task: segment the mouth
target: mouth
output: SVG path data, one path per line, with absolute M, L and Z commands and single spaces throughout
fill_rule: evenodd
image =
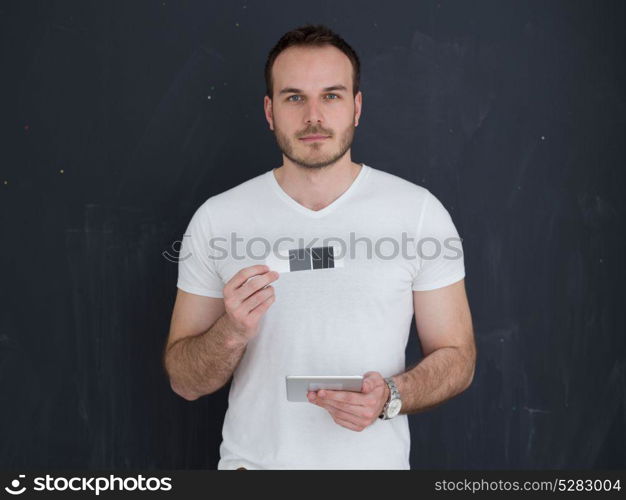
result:
M 317 135 L 312 135 L 314 136 L 309 136 L 301 138 L 299 139 L 306 142 L 321 141 L 326 139 L 330 137 L 329 136 Z

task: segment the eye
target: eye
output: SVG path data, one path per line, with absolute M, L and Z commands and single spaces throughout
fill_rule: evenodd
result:
M 299 98 L 302 96 L 295 94 L 293 95 L 288 97 L 287 100 L 287 101 L 292 102 L 300 102 L 300 99 L 296 100 L 292 100 L 292 98 L 296 97 Z M 328 99 L 331 100 L 336 100 L 340 99 L 340 96 L 336 94 L 330 93 L 332 94 L 326 94 L 326 97 L 330 96 L 334 96 L 334 99 Z

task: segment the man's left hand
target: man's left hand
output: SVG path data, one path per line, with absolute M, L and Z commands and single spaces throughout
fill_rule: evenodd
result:
M 389 397 L 390 390 L 381 374 L 377 372 L 368 372 L 363 375 L 362 392 L 329 390 L 308 391 L 308 397 L 309 401 L 327 410 L 337 424 L 352 430 L 360 432 L 377 420 L 383 408 Z

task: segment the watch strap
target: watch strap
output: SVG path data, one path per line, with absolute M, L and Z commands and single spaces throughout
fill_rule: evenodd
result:
M 384 379 L 390 390 L 389 398 L 383 407 L 382 413 L 377 417 L 382 420 L 386 420 L 390 419 L 385 415 L 391 401 L 398 399 L 400 399 L 400 394 L 394 381 L 392 377 L 388 377 Z

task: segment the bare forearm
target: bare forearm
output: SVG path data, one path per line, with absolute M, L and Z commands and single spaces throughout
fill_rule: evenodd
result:
M 411 414 L 427 410 L 436 406 L 464 391 L 470 384 L 473 377 L 474 367 L 474 356 L 471 350 L 454 347 L 446 347 L 437 350 L 425 357 L 421 362 L 411 369 L 393 377 L 402 399 L 402 405 L 401 414 Z
M 245 351 L 246 343 L 232 331 L 226 315 L 222 315 L 207 332 L 197 336 L 183 338 L 171 346 L 166 355 L 166 368 L 170 377 L 171 384 L 175 391 L 187 399 L 195 399 L 199 397 L 216 391 L 228 382 Z

